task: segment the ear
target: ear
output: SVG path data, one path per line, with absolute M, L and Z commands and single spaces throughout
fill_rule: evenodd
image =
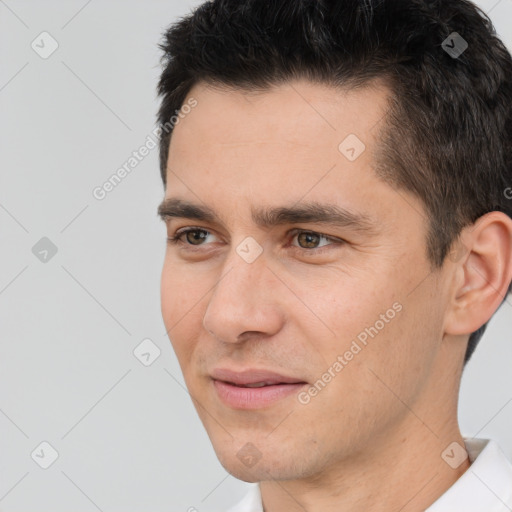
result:
M 445 319 L 445 333 L 456 335 L 470 334 L 489 321 L 501 304 L 507 294 L 512 278 L 512 219 L 502 212 L 494 211 L 481 217 L 472 225 L 463 230 L 456 250 L 457 258 L 455 263 L 453 284 L 451 288 L 451 298 Z

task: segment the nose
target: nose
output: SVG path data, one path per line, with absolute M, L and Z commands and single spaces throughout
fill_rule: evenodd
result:
M 203 327 L 218 340 L 225 343 L 235 343 L 243 341 L 249 336 L 271 336 L 277 333 L 283 327 L 284 315 L 280 298 L 280 289 L 283 285 L 267 266 L 263 253 L 252 263 L 245 262 L 234 250 L 224 266 L 225 271 L 214 288 L 203 318 Z

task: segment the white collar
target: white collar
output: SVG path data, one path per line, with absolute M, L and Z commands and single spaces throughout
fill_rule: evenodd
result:
M 492 440 L 468 438 L 464 438 L 465 445 L 471 464 L 470 468 L 436 501 L 424 512 L 512 512 L 512 465 L 498 445 Z M 231 508 L 226 512 L 263 512 L 261 494 L 257 483 L 249 484 L 249 491 L 238 504 Z
M 465 446 L 472 464 L 464 474 L 432 505 L 425 512 L 507 512 L 512 512 L 512 465 L 495 441 L 483 439 L 464 438 Z

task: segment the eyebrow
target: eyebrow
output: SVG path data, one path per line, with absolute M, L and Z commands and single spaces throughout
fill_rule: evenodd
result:
M 315 202 L 302 202 L 298 205 L 274 207 L 251 208 L 252 221 L 261 228 L 268 228 L 281 225 L 304 223 L 312 223 L 330 225 L 337 227 L 347 228 L 356 232 L 370 236 L 377 235 L 376 222 L 366 214 L 353 212 L 335 204 Z M 222 225 L 222 221 L 214 210 L 204 205 L 195 204 L 178 198 L 165 198 L 158 208 L 158 215 L 165 221 L 171 218 L 185 218 Z

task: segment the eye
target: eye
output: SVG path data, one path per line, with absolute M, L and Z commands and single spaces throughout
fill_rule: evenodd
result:
M 191 245 L 195 246 L 202 245 L 201 243 L 210 233 L 206 230 L 198 228 L 188 228 L 179 230 L 171 237 L 167 238 L 168 242 L 174 244 L 183 243 L 181 244 Z M 181 239 L 186 236 L 186 243 Z
M 313 250 L 319 249 L 326 246 L 333 245 L 331 244 L 318 245 L 321 241 L 321 240 L 334 242 L 334 246 L 335 245 L 343 242 L 342 240 L 338 239 L 319 233 L 311 231 L 305 231 L 297 229 L 290 232 L 294 235 L 294 239 L 297 235 L 297 240 L 299 244 L 298 248 L 306 250 L 310 249 L 308 252 L 312 252 L 311 249 Z M 292 245 L 293 248 L 298 246 Z
M 333 245 L 341 245 L 345 241 L 312 231 L 308 231 L 295 229 L 288 233 L 289 236 L 293 235 L 297 240 L 300 245 L 289 245 L 294 249 L 308 253 L 323 252 L 323 248 Z M 206 240 L 209 235 L 213 236 L 210 232 L 204 229 L 191 227 L 178 230 L 173 236 L 166 239 L 173 244 L 181 244 L 191 246 L 200 246 L 205 244 L 201 243 Z M 322 241 L 333 242 L 319 245 Z

